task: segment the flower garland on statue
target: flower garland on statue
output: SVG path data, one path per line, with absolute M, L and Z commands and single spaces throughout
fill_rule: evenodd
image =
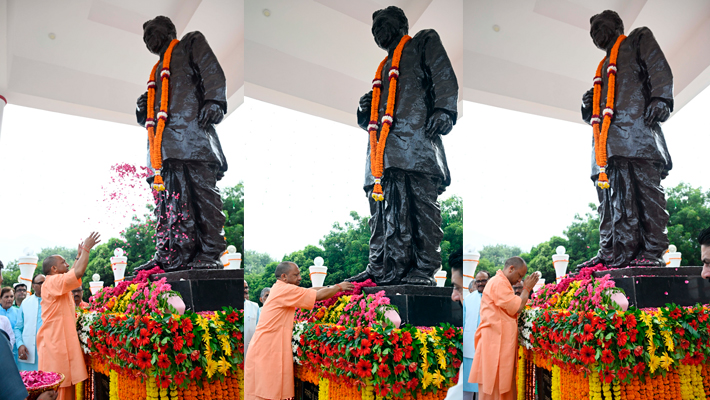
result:
M 626 37 L 625 35 L 620 35 L 617 40 L 611 51 L 609 63 L 607 70 L 608 79 L 607 90 L 606 107 L 603 111 L 603 123 L 600 117 L 600 106 L 602 79 L 601 77 L 603 65 L 607 57 L 603 58 L 598 67 L 594 78 L 593 111 L 591 122 L 593 127 L 594 137 L 595 156 L 596 162 L 600 169 L 597 185 L 602 189 L 606 189 L 610 187 L 606 172 L 607 164 L 607 144 L 608 132 L 614 112 L 615 80 L 617 69 L 616 62 L 620 45 Z
M 164 55 L 163 63 L 163 67 L 160 72 L 161 81 L 161 87 L 160 110 L 158 114 L 157 125 L 156 129 L 155 112 L 155 108 L 156 87 L 155 76 L 160 60 L 156 63 L 152 70 L 148 83 L 147 114 L 146 126 L 148 134 L 151 165 L 155 172 L 153 187 L 156 191 L 165 191 L 165 186 L 161 175 L 162 163 L 162 137 L 168 115 L 170 64 L 172 52 L 179 40 L 173 39 L 169 45 Z
M 380 64 L 373 82 L 373 90 L 370 121 L 368 127 L 370 143 L 370 167 L 375 183 L 373 190 L 372 196 L 375 201 L 380 201 L 384 200 L 384 195 L 381 183 L 384 172 L 384 153 L 387 137 L 391 126 L 393 122 L 395 101 L 399 74 L 399 65 L 404 45 L 412 38 L 406 34 L 400 41 L 394 52 L 392 60 L 392 64 L 388 74 L 389 80 L 389 87 L 385 115 L 382 116 L 380 133 L 378 141 L 379 115 L 379 108 L 382 85 L 382 71 L 388 59 L 386 56 Z

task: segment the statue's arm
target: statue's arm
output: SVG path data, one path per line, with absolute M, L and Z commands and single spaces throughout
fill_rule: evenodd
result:
M 591 124 L 591 118 L 593 111 L 593 95 L 594 87 L 585 93 L 582 98 L 582 103 L 581 107 L 582 119 L 589 124 Z
M 662 51 L 650 29 L 644 27 L 639 29 L 638 52 L 637 54 L 641 68 L 647 72 L 647 78 L 643 83 L 648 90 L 649 96 L 647 104 L 647 109 L 653 106 L 657 106 L 659 102 L 666 103 L 668 115 L 672 111 L 674 106 L 673 93 L 673 77 L 671 69 Z M 668 117 L 666 116 L 659 122 L 663 122 Z
M 359 102 L 357 113 L 357 122 L 359 126 L 363 129 L 367 131 L 368 129 L 369 122 L 371 111 L 372 91 L 370 91 L 362 96 Z
M 424 46 L 423 44 L 423 63 L 425 70 L 430 76 L 432 84 L 432 92 L 434 113 L 442 112 L 448 115 L 451 119 L 452 124 L 456 124 L 457 114 L 458 84 L 453 67 L 439 36 L 434 30 L 428 30 L 423 33 Z M 444 134 L 448 133 L 448 131 L 441 133 Z
M 204 90 L 203 96 L 205 104 L 203 106 L 208 106 L 210 102 L 218 104 L 223 113 L 227 113 L 226 87 L 226 77 L 218 61 L 216 56 L 208 44 L 206 39 L 202 33 L 196 31 L 188 34 L 183 40 L 188 39 L 190 46 L 190 55 L 192 64 L 199 74 L 202 80 L 202 86 Z
M 146 126 L 145 125 L 147 118 L 147 92 L 146 92 L 140 96 L 137 101 L 136 112 L 137 123 L 142 126 Z

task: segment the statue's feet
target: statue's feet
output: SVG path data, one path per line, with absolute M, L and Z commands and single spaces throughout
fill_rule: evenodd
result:
M 642 267 L 664 267 L 667 265 L 662 258 L 655 257 L 642 255 L 639 255 L 636 259 L 632 260 L 629 264 L 629 266 Z
M 188 262 L 188 267 L 194 269 L 218 269 L 223 268 L 223 264 L 219 261 L 207 259 L 203 259 L 201 260 L 197 259 L 189 263 Z
M 591 267 L 595 266 L 599 264 L 606 266 L 608 265 L 608 261 L 598 256 L 596 256 L 591 259 L 576 266 L 575 272 L 578 272 L 585 268 Z
M 144 270 L 148 270 L 152 269 L 156 267 L 161 267 L 159 268 L 164 269 L 162 265 L 154 259 L 152 259 L 146 263 L 135 268 L 133 272 L 138 272 Z
M 363 282 L 369 279 L 373 281 L 374 282 L 375 281 L 374 277 L 369 274 L 366 270 L 352 277 L 345 279 L 346 282 L 356 282 L 358 283 Z
M 405 276 L 402 280 L 402 284 L 416 285 L 423 286 L 436 286 L 436 280 L 430 277 L 416 276 Z

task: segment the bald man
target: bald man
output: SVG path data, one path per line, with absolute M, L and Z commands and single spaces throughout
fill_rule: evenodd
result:
M 268 399 L 272 400 L 289 399 L 295 396 L 293 366 L 292 345 L 293 321 L 296 308 L 312 309 L 316 301 L 324 300 L 332 297 L 341 291 L 350 291 L 355 287 L 351 282 L 345 282 L 329 287 L 310 289 L 299 287 L 301 276 L 299 267 L 294 262 L 282 262 L 276 267 L 275 274 L 277 279 L 263 308 L 245 360 L 245 400 Z
M 495 276 L 489 280 L 483 292 L 480 308 L 480 323 L 475 334 L 475 350 L 469 382 L 478 384 L 478 398 L 482 400 L 512 400 L 516 399 L 515 373 L 518 331 L 517 326 L 517 316 L 524 308 L 529 298 L 532 289 L 539 279 L 538 274 L 532 274 L 525 280 L 522 295 L 516 297 L 512 286 L 520 281 L 527 273 L 527 265 L 521 257 L 513 257 L 506 260 L 503 271 L 498 270 Z
M 86 271 L 89 259 L 89 252 L 96 244 L 100 242 L 98 233 L 92 232 L 79 247 L 78 251 L 79 255 L 71 270 L 65 259 L 59 255 L 48 256 L 43 262 L 43 273 L 46 277 L 42 289 L 42 309 L 41 316 L 43 323 L 37 334 L 37 355 L 39 359 L 38 366 L 39 370 L 44 371 L 58 372 L 64 374 L 65 379 L 58 391 L 58 400 L 72 400 L 76 397 L 74 385 L 87 379 L 88 375 L 84 361 L 84 355 L 81 348 L 75 325 L 75 304 L 71 291 L 82 285 L 82 278 Z
M 703 269 L 701 275 L 704 279 L 710 279 L 710 227 L 701 232 L 698 237 L 698 241 L 701 246 L 701 261 L 703 264 Z

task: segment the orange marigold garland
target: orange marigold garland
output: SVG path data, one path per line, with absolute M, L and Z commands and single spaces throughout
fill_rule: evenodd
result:
M 593 112 L 591 119 L 594 135 L 595 157 L 597 165 L 600 167 L 600 171 L 597 184 L 600 188 L 605 189 L 610 187 L 606 172 L 607 164 L 607 142 L 608 132 L 614 112 L 615 80 L 617 69 L 616 62 L 620 45 L 626 37 L 625 35 L 620 35 L 617 40 L 611 51 L 609 63 L 607 70 L 608 76 L 606 106 L 603 112 L 603 123 L 600 114 L 600 106 L 602 79 L 601 77 L 603 65 L 606 60 L 606 56 L 602 59 L 597 69 L 596 74 L 594 79 Z
M 411 38 L 409 35 L 403 36 L 395 50 L 392 60 L 392 64 L 388 74 L 389 84 L 385 115 L 382 116 L 380 134 L 378 140 L 379 116 L 379 107 L 381 95 L 382 83 L 382 71 L 384 66 L 388 59 L 388 56 L 380 63 L 373 81 L 373 90 L 370 121 L 368 127 L 370 138 L 370 168 L 375 181 L 375 185 L 373 191 L 372 196 L 375 201 L 380 201 L 385 200 L 381 183 L 384 171 L 384 152 L 386 141 L 394 116 L 394 109 L 397 85 L 399 74 L 399 65 L 402 51 L 405 45 Z
M 170 62 L 173 49 L 180 40 L 174 39 L 170 44 L 165 53 L 163 60 L 163 67 L 160 72 L 161 82 L 161 88 L 160 109 L 157 120 L 157 128 L 155 117 L 155 104 L 156 88 L 155 75 L 160 61 L 158 61 L 152 69 L 148 84 L 147 115 L 146 126 L 148 133 L 150 158 L 152 167 L 155 171 L 155 175 L 153 183 L 153 188 L 157 191 L 165 191 L 165 186 L 161 175 L 162 163 L 162 135 L 168 115 L 168 98 L 170 70 Z

